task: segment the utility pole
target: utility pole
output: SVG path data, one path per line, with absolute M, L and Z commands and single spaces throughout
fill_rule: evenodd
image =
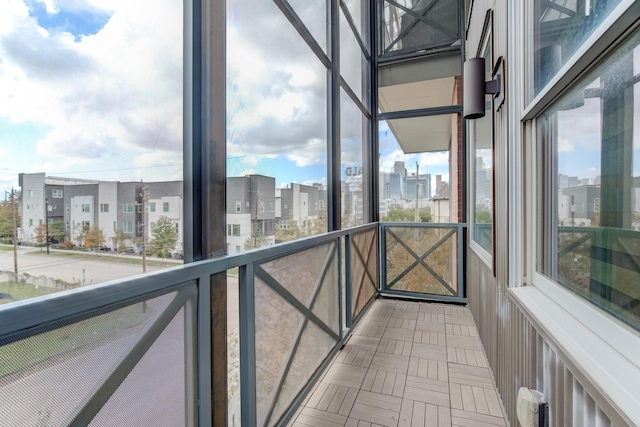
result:
M 46 251 L 48 256 L 50 252 L 49 249 L 49 226 L 48 215 L 49 209 L 48 198 L 45 198 L 45 220 L 46 240 Z
M 11 195 L 12 212 L 13 236 L 13 240 L 14 262 L 14 272 L 17 276 L 18 272 L 18 268 L 17 247 L 17 236 L 16 215 L 14 190 L 12 186 Z
M 418 203 L 419 191 L 419 165 L 420 164 L 416 163 L 416 183 L 415 204 L 415 219 L 414 217 L 415 223 L 420 222 L 419 209 Z
M 148 187 L 143 183 L 141 196 L 142 200 L 141 224 L 142 228 L 142 242 L 141 246 L 142 254 L 142 261 L 143 273 L 146 273 L 146 242 L 147 238 L 146 225 L 145 223 L 146 219 L 145 213 L 146 214 L 147 191 Z

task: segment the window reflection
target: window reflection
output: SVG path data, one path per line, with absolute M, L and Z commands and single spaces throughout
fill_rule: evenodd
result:
M 640 206 L 640 140 L 636 129 L 640 124 L 640 85 L 637 77 L 640 72 L 640 37 L 638 31 L 598 68 L 580 81 L 575 88 L 561 99 L 538 120 L 541 190 L 539 194 L 541 239 L 538 258 L 538 267 L 543 273 L 636 327 L 640 327 Z
M 239 224 L 239 233 L 228 236 L 228 253 L 232 254 L 254 248 L 326 232 L 327 168 L 327 70 L 275 3 L 271 1 L 234 0 L 227 22 L 227 156 L 227 223 Z M 321 28 L 310 22 L 323 20 L 326 1 L 314 1 L 309 3 L 293 2 L 292 6 L 309 27 L 317 41 L 324 47 Z M 318 13 L 311 21 L 311 13 Z
M 10 277 L 0 277 L 0 292 L 14 301 L 50 292 L 103 282 L 182 263 L 182 174 L 183 2 L 174 0 L 123 2 L 15 1 L 2 3 L 0 11 L 0 198 L 5 199 L 0 205 L 0 270 L 19 273 Z M 172 209 L 155 216 L 147 212 L 151 200 L 171 203 Z
M 534 34 L 533 69 L 535 74 L 534 78 L 533 97 L 553 78 L 558 71 L 620 2 L 619 0 L 577 0 L 561 1 L 535 0 L 534 5 Z
M 472 169 L 474 174 L 473 185 L 473 204 L 474 208 L 473 217 L 473 240 L 493 256 L 493 205 L 494 189 L 493 180 L 494 176 L 493 161 L 493 104 L 489 97 L 485 97 L 485 116 L 479 119 L 469 121 L 472 144 Z M 485 73 L 487 81 L 491 79 L 492 63 L 491 43 L 487 43 L 484 54 L 485 62 Z

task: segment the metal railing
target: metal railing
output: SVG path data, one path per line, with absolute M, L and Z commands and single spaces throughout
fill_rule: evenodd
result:
M 208 425 L 212 411 L 212 389 L 210 381 L 212 369 L 211 310 L 212 277 L 238 267 L 239 378 L 234 391 L 229 391 L 229 399 L 239 392 L 240 413 L 232 418 L 236 425 L 274 425 L 286 423 L 343 344 L 349 332 L 378 294 L 381 281 L 385 293 L 423 296 L 412 289 L 406 290 L 386 280 L 391 265 L 385 252 L 401 248 L 414 259 L 401 275 L 406 278 L 417 265 L 434 275 L 443 289 L 455 290 L 456 296 L 429 295 L 435 299 L 462 298 L 461 264 L 454 274 L 444 274 L 439 263 L 445 247 L 449 264 L 462 259 L 462 225 L 409 224 L 380 224 L 376 223 L 217 259 L 202 261 L 126 279 L 76 289 L 0 306 L 0 419 L 11 425 Z
M 384 259 L 381 265 L 381 289 L 385 294 L 421 298 L 427 297 L 432 300 L 458 302 L 466 302 L 464 287 L 464 233 L 467 225 L 463 223 L 448 224 L 416 223 L 397 223 L 393 224 L 381 224 L 382 251 Z
M 637 284 L 640 279 L 640 232 L 632 230 L 608 227 L 585 227 L 561 226 L 557 229 L 557 255 L 551 257 L 551 261 L 547 268 L 547 274 L 553 279 L 636 328 L 640 328 L 640 295 Z
M 201 379 L 211 374 L 210 304 L 210 277 L 237 267 L 239 274 L 239 320 L 241 417 L 242 425 L 272 425 L 285 422 L 342 344 L 350 326 L 362 310 L 378 293 L 375 287 L 378 264 L 377 242 L 378 224 L 373 224 L 218 259 L 202 261 L 144 275 L 16 302 L 0 307 L 0 419 L 12 425 L 112 425 L 116 421 L 122 425 L 198 425 L 211 414 L 211 386 Z M 349 275 L 342 278 L 342 264 Z M 354 301 L 354 305 L 342 303 L 343 299 Z

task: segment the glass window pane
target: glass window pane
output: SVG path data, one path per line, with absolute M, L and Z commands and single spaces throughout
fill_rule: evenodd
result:
M 473 180 L 472 196 L 474 209 L 472 230 L 473 240 L 486 250 L 489 254 L 493 254 L 493 205 L 494 189 L 493 180 L 494 176 L 493 145 L 493 104 L 490 97 L 485 97 L 485 116 L 475 120 L 468 121 L 469 125 L 471 144 Z M 492 71 L 490 42 L 485 50 L 485 69 L 486 79 L 489 80 Z
M 379 122 L 379 151 L 380 170 L 379 181 L 380 217 L 382 221 L 395 222 L 437 222 L 442 223 L 459 222 L 462 216 L 461 183 L 461 124 L 460 115 L 452 114 L 391 120 Z
M 533 90 L 529 100 L 539 93 L 544 86 L 553 78 L 558 71 L 620 2 L 620 0 L 535 0 L 533 7 L 533 14 L 534 42 L 532 56 L 534 77 Z
M 399 0 L 391 2 L 383 1 L 383 12 L 380 24 L 382 43 L 380 55 L 403 53 L 411 53 L 423 50 L 428 51 L 434 49 L 460 45 L 459 12 L 459 1 Z
M 369 35 L 366 30 L 369 26 L 368 20 L 369 18 L 367 13 L 369 0 L 343 0 L 342 4 L 346 6 L 352 18 L 361 38 L 367 47 L 369 49 Z
M 368 63 L 342 11 L 340 13 L 340 71 L 341 75 L 366 108 L 369 108 L 370 96 L 370 86 L 369 88 L 370 75 Z
M 296 13 L 304 23 L 307 28 L 316 41 L 325 52 L 328 53 L 327 45 L 329 40 L 328 29 L 329 28 L 327 14 L 328 6 L 325 0 L 320 1 L 298 0 L 288 0 L 288 2 L 292 7 Z
M 228 239 L 228 249 L 232 254 L 234 247 L 243 250 L 327 232 L 326 207 L 327 139 L 327 70 L 275 4 L 270 1 L 239 0 L 234 2 L 237 6 L 228 17 L 227 74 L 228 83 L 227 94 L 227 223 L 240 224 L 240 235 Z M 314 8 L 324 9 L 325 1 L 314 1 Z M 290 228 L 279 227 L 285 221 Z
M 447 106 L 462 105 L 461 61 L 459 53 L 449 55 L 438 55 L 405 62 L 398 62 L 383 64 L 378 67 L 378 82 L 379 108 L 381 112 L 388 112 Z
M 156 256 L 158 252 L 149 249 L 145 265 L 139 254 L 144 246 L 159 242 L 149 229 L 144 210 L 135 208 L 152 200 L 174 199 L 182 207 L 183 107 L 183 2 L 179 0 L 141 1 L 131 2 L 54 2 L 3 2 L 0 14 L 0 169 L 0 197 L 6 201 L 0 204 L 0 242 L 8 251 L 0 250 L 0 270 L 15 271 L 12 250 L 14 222 L 12 211 L 16 211 L 17 272 L 28 271 L 30 277 L 20 276 L 32 288 L 26 294 L 34 297 L 45 289 L 56 290 L 98 283 L 169 266 Z M 176 255 L 182 251 L 182 209 L 164 214 L 179 227 L 170 242 L 164 241 L 162 249 Z M 113 256 L 115 252 L 132 253 L 131 260 Z M 42 286 L 30 281 L 39 276 L 49 284 Z M 96 252 L 99 257 L 87 258 L 86 251 Z M 63 255 L 58 249 L 74 250 Z
M 538 119 L 538 129 L 540 190 L 538 195 L 540 239 L 538 247 L 538 269 L 544 274 L 618 317 L 640 329 L 640 165 L 640 137 L 637 130 L 640 125 L 640 84 L 637 77 L 640 72 L 640 32 L 636 30 L 634 34 L 596 69 L 578 82 L 576 86 Z
M 364 186 L 363 178 L 367 173 L 363 159 L 363 149 L 364 139 L 368 134 L 368 121 L 345 91 L 341 89 L 340 108 L 341 119 L 340 123 L 341 129 L 341 167 L 342 171 L 341 182 L 342 228 L 363 224 L 365 220 L 367 201 L 367 196 Z

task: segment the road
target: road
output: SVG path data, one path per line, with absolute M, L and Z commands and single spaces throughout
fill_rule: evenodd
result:
M 99 253 L 95 255 L 95 261 L 79 258 L 60 256 L 64 253 L 73 251 L 51 250 L 49 255 L 42 249 L 19 247 L 18 252 L 18 273 L 26 273 L 33 276 L 43 276 L 63 280 L 70 283 L 77 282 L 84 283 L 84 285 L 95 284 L 111 280 L 142 274 L 142 266 L 133 264 L 118 264 L 108 261 L 100 261 L 101 257 L 106 255 Z M 0 270 L 14 272 L 14 260 L 13 251 L 0 250 Z M 155 271 L 166 267 L 155 267 L 147 266 L 147 272 Z M 123 254 L 121 257 L 130 259 L 141 258 Z M 167 267 L 176 263 L 172 261 L 167 263 Z

